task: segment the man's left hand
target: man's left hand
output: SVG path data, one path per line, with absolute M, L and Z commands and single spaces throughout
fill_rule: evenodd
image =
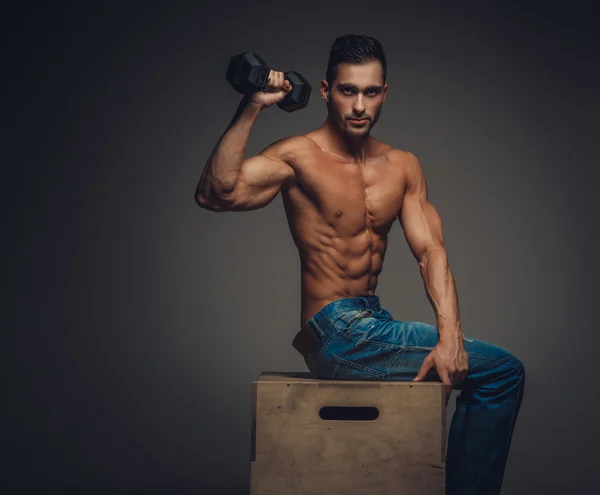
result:
M 413 381 L 422 381 L 431 368 L 435 368 L 442 382 L 447 385 L 446 389 L 447 393 L 446 401 L 449 399 L 453 386 L 459 384 L 466 378 L 468 370 L 468 356 L 462 343 L 447 341 L 444 342 L 440 341 L 433 349 L 429 355 L 425 358 L 422 365 Z

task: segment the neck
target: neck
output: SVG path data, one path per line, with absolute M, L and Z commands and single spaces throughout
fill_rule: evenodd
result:
M 369 134 L 354 136 L 349 135 L 333 123 L 329 116 L 321 127 L 328 139 L 328 146 L 330 150 L 336 153 L 349 158 L 363 164 L 369 155 L 371 148 L 371 139 Z

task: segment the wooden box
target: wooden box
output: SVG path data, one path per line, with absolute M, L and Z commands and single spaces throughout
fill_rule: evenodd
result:
M 288 373 L 264 372 L 253 383 L 253 412 L 251 466 L 251 495 L 399 495 L 444 495 L 445 489 L 446 407 L 444 385 L 440 382 L 323 380 L 306 373 Z

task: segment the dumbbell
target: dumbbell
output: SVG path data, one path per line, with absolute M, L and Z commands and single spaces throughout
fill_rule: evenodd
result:
M 264 90 L 267 84 L 270 68 L 259 55 L 252 52 L 245 52 L 231 57 L 226 76 L 227 81 L 231 83 L 235 90 L 245 95 Z M 276 104 L 282 109 L 288 112 L 292 112 L 306 107 L 310 96 L 311 87 L 307 81 L 297 72 L 291 70 L 284 73 L 284 78 L 290 82 L 292 89 L 282 101 Z

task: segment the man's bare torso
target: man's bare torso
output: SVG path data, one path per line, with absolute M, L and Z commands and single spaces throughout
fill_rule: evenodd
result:
M 401 211 L 405 191 L 407 154 L 394 149 L 382 142 L 370 137 L 370 153 L 363 164 L 327 149 L 327 139 L 317 131 L 293 138 L 296 142 L 295 152 L 287 160 L 296 172 L 296 180 L 285 183 L 281 190 L 290 229 L 301 258 L 301 326 L 327 304 L 341 298 L 374 295 L 386 252 L 388 233 Z

